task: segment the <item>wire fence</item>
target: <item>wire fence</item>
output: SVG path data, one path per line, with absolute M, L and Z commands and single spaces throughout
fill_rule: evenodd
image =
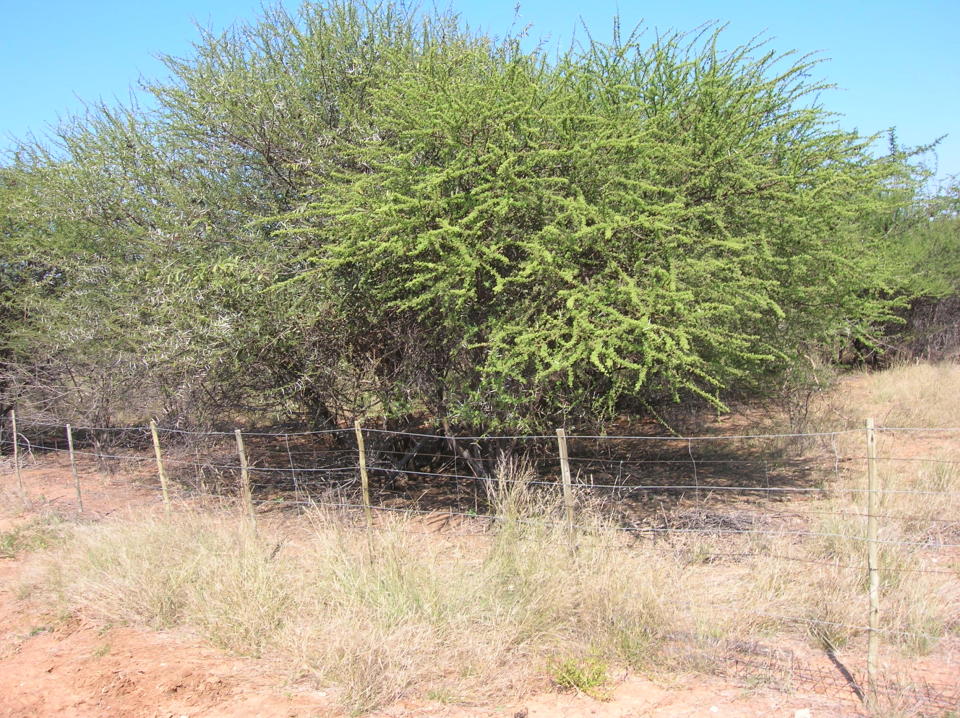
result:
M 828 572 L 849 572 L 870 582 L 870 601 L 862 603 L 866 620 L 859 624 L 811 615 L 756 614 L 783 625 L 815 626 L 814 634 L 840 631 L 869 638 L 865 690 L 878 684 L 876 649 L 879 639 L 935 642 L 960 631 L 960 615 L 931 631 L 903 622 L 900 612 L 879 619 L 879 587 L 905 576 L 929 576 L 958 585 L 960 576 L 960 427 L 873 427 L 822 432 L 683 436 L 558 434 L 552 435 L 464 436 L 361 427 L 300 431 L 199 431 L 163 426 L 94 427 L 23 418 L 0 429 L 0 453 L 14 456 L 15 472 L 44 456 L 67 456 L 74 471 L 78 507 L 82 507 L 80 473 L 125 471 L 156 485 L 168 479 L 182 497 L 192 492 L 240 495 L 252 518 L 271 510 L 314 508 L 341 513 L 355 531 L 377 530 L 378 516 L 402 514 L 415 520 L 407 530 L 435 533 L 438 526 L 473 535 L 493 534 L 504 521 L 503 504 L 520 496 L 551 497 L 556 508 L 538 516 L 512 517 L 515 522 L 566 528 L 574 545 L 578 534 L 606 530 L 622 535 L 629 546 L 680 557 L 696 553 L 698 563 L 784 562 Z M 169 509 L 166 482 L 162 493 Z
M 766 504 L 864 496 L 874 491 L 862 483 L 840 481 L 841 476 L 864 468 L 871 459 L 863 453 L 842 453 L 835 445 L 819 455 L 798 451 L 788 442 L 833 439 L 863 434 L 862 429 L 799 434 L 781 433 L 681 437 L 568 435 L 571 484 L 581 501 L 598 502 L 611 509 L 634 509 L 645 502 L 666 501 L 708 507 L 725 502 L 717 496 L 732 495 L 738 500 L 760 499 Z M 406 496 L 421 488 L 457 501 L 461 509 L 469 497 L 474 501 L 466 516 L 490 509 L 486 492 L 491 485 L 521 484 L 526 488 L 556 489 L 563 472 L 553 436 L 453 436 L 365 428 L 365 465 L 381 501 Z M 247 470 L 255 501 L 292 489 L 304 495 L 297 500 L 311 502 L 331 485 L 345 491 L 358 483 L 359 459 L 352 429 L 331 429 L 305 432 L 243 432 L 248 454 Z M 24 456 L 58 453 L 95 461 L 102 469 L 126 462 L 145 467 L 156 461 L 149 451 L 150 427 L 70 427 L 78 447 L 70 451 L 64 425 L 36 420 L 22 420 L 17 442 Z M 230 440 L 235 432 L 217 431 L 204 432 L 157 426 L 164 463 L 179 482 L 191 488 L 239 486 L 243 465 Z M 639 532 L 693 533 L 780 533 L 780 528 L 740 527 L 725 522 L 700 528 L 688 526 L 622 525 L 623 530 Z M 960 487 L 886 485 L 878 489 L 885 497 L 900 496 L 960 497 Z M 878 455 L 872 460 L 886 464 L 899 462 L 949 467 L 960 466 L 960 458 Z M 765 514 L 765 518 L 789 519 L 795 515 L 812 514 L 867 518 L 873 514 L 864 510 L 831 511 L 792 504 L 789 515 Z M 887 512 L 875 515 L 886 520 L 921 522 L 948 527 L 960 523 L 960 518 Z M 522 455 L 532 473 L 521 477 L 498 474 L 497 459 L 505 454 Z M 778 442 L 774 447 L 757 446 L 717 451 L 717 443 Z M 960 429 L 876 428 L 883 433 L 932 431 L 960 433 Z M 799 536 L 839 537 L 834 533 L 798 530 L 789 533 Z M 899 541 L 879 538 L 880 542 L 931 547 L 931 541 Z M 712 450 L 698 453 L 691 450 L 692 442 L 712 442 Z M 8 431 L 0 437 L 0 447 L 8 453 L 13 442 Z M 940 548 L 958 548 L 958 541 L 936 541 Z M 406 507 L 415 513 L 419 506 Z

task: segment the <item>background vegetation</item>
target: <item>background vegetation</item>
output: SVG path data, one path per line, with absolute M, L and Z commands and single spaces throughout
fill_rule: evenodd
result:
M 477 431 L 599 424 L 624 410 L 659 416 L 667 405 L 692 399 L 722 407 L 729 397 L 763 390 L 818 356 L 888 349 L 942 356 L 955 351 L 959 250 L 956 187 L 932 198 L 921 192 L 923 174 L 895 141 L 881 158 L 870 151 L 873 139 L 845 131 L 820 103 L 816 61 L 756 44 L 724 51 L 719 28 L 647 40 L 618 32 L 610 45 L 590 40 L 554 57 L 515 36 L 497 40 L 468 30 L 455 16 L 337 2 L 304 5 L 298 17 L 270 10 L 259 22 L 202 40 L 190 58 L 166 58 L 170 77 L 148 84 L 149 106 L 97 106 L 61 127 L 54 147 L 26 141 L 0 170 L 0 399 L 78 422 L 105 426 L 156 414 L 169 423 L 204 425 L 245 417 L 322 427 L 368 415 L 400 429 L 434 420 Z

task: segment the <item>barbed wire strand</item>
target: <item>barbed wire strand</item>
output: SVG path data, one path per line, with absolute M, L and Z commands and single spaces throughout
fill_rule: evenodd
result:
M 843 493 L 866 494 L 873 492 L 883 495 L 891 494 L 960 496 L 960 491 L 912 489 L 894 489 L 884 488 L 872 490 L 867 488 L 834 486 L 830 487 L 801 487 L 698 484 L 602 484 L 579 482 L 574 485 L 582 489 L 598 489 L 634 492 L 639 491 L 684 491 L 786 493 Z M 381 466 L 369 466 L 368 471 L 459 480 L 491 482 L 519 483 L 534 486 L 557 486 L 557 481 L 548 481 L 500 478 L 489 476 L 473 476 L 436 472 L 427 472 Z M 294 471 L 310 473 L 356 470 L 355 466 L 336 467 L 298 468 L 251 466 L 251 471 L 284 473 Z M 152 461 L 152 457 L 74 450 L 74 456 L 89 456 L 98 459 L 107 459 L 137 461 Z M 240 470 L 240 465 L 202 462 L 200 466 L 236 471 Z M 53 446 L 34 444 L 33 449 L 59 453 L 69 453 L 68 449 Z M 183 465 L 198 466 L 196 460 L 182 460 L 164 457 L 164 462 Z
M 677 435 L 673 436 L 651 435 L 568 434 L 568 440 L 607 440 L 698 441 L 757 439 L 834 437 L 847 434 L 864 432 L 863 428 L 848 428 L 821 432 L 767 433 L 732 435 Z M 453 435 L 381 429 L 363 427 L 364 433 L 374 433 L 444 439 L 454 438 L 460 441 L 486 441 L 531 439 L 556 441 L 555 435 L 541 434 L 490 435 L 457 436 Z M 334 433 L 353 433 L 353 428 L 337 428 L 302 431 L 267 432 L 257 431 L 243 432 L 251 436 L 299 436 Z M 960 432 L 960 427 L 918 427 L 878 426 L 874 428 L 879 432 Z M 72 427 L 79 431 L 148 431 L 150 427 L 139 425 L 106 427 L 76 425 Z M 234 431 L 201 431 L 158 426 L 159 431 L 174 433 L 227 436 L 232 435 Z M 64 427 L 68 422 L 54 423 L 27 416 L 18 418 L 26 426 L 45 426 L 55 428 Z

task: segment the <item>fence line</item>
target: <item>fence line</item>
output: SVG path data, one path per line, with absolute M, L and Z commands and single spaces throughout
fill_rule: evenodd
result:
M 845 533 L 753 528 L 743 529 L 716 527 L 698 529 L 669 527 L 614 527 L 618 530 L 636 533 L 657 534 L 739 535 L 752 534 L 770 536 L 783 536 L 837 538 L 865 543 L 873 541 L 879 544 L 918 547 L 929 549 L 960 548 L 960 543 L 950 543 L 939 541 L 901 541 L 890 539 L 871 539 L 865 536 Z M 709 492 L 718 490 L 767 492 L 802 491 L 834 492 L 853 491 L 860 493 L 869 493 L 869 489 L 807 489 L 796 487 L 736 487 L 705 485 L 651 485 L 645 486 L 576 484 L 579 489 L 618 489 L 630 491 L 639 490 L 699 490 Z M 248 466 L 248 472 L 313 473 L 353 471 L 357 466 L 308 469 L 293 469 L 282 467 L 262 467 Z M 501 482 L 500 478 L 470 476 L 369 467 L 371 471 L 391 471 L 405 474 L 444 478 L 454 478 L 482 482 Z M 152 458 L 144 456 L 113 456 L 88 452 L 74 451 L 76 455 L 150 462 Z M 551 481 L 532 481 L 502 478 L 503 482 L 515 484 L 543 486 L 557 488 L 559 483 Z M 960 495 L 960 492 L 901 490 L 880 490 L 876 493 L 891 493 Z M 951 520 L 877 514 L 877 518 L 893 518 L 903 520 L 922 520 L 950 524 L 959 523 Z M 241 472 L 245 469 L 240 465 L 217 465 L 202 463 L 200 467 L 211 467 Z M 851 516 L 868 517 L 870 513 L 832 511 L 828 512 L 806 512 Z M 196 462 L 165 458 L 163 463 L 174 463 L 187 466 L 197 466 Z M 67 451 L 50 447 L 46 450 L 68 453 Z M 477 516 L 474 514 L 461 514 L 465 516 Z M 371 507 L 377 510 L 381 507 Z
M 439 519 L 466 518 L 473 520 L 484 520 L 492 524 L 504 520 L 496 515 L 446 510 L 427 510 L 408 507 L 397 507 L 372 505 L 370 510 L 377 512 L 423 516 Z M 846 564 L 835 561 L 767 553 L 718 551 L 710 549 L 710 557 L 749 558 L 774 559 L 825 566 L 825 567 L 865 571 L 866 564 Z M 313 508 L 364 509 L 364 503 L 332 502 L 312 499 L 283 501 L 283 506 L 298 506 Z M 626 534 L 639 534 L 650 533 L 649 529 L 639 527 L 575 524 L 574 528 L 586 533 L 602 530 L 611 530 Z M 957 577 L 956 571 L 933 569 L 905 568 L 887 569 L 902 573 L 937 574 Z M 509 519 L 519 524 L 538 526 L 566 527 L 565 521 L 542 519 L 535 520 Z M 645 543 L 643 549 L 675 554 L 687 547 L 681 546 L 660 546 Z M 802 533 L 793 535 L 834 536 L 849 538 L 847 534 Z M 730 533 L 719 530 L 702 529 L 699 533 L 707 535 Z M 467 534 L 470 535 L 487 535 L 489 530 Z M 260 506 L 275 505 L 268 501 L 263 501 Z M 661 533 L 674 532 L 668 528 Z M 745 530 L 742 534 L 757 533 Z M 780 535 L 778 531 L 771 535 Z M 424 532 L 432 534 L 437 532 Z
M 615 440 L 670 441 L 674 442 L 759 439 L 828 437 L 860 433 L 860 429 L 852 428 L 826 432 L 745 434 L 741 435 L 675 435 L 671 436 L 655 435 L 593 435 L 567 434 L 567 440 Z M 557 436 L 548 434 L 482 435 L 453 435 L 368 428 L 362 430 L 368 434 L 378 434 L 440 439 L 454 438 L 458 441 L 554 440 Z M 273 437 L 318 435 L 343 433 L 348 434 L 354 431 L 349 428 L 333 428 L 294 432 L 270 432 L 244 431 L 244 436 Z M 158 426 L 158 432 L 176 434 L 232 437 L 235 431 L 203 430 L 191 430 Z M 150 432 L 149 425 L 144 426 L 104 427 L 75 425 L 73 429 L 82 431 L 117 432 L 127 431 Z M 31 426 L 62 427 L 64 423 L 52 423 L 34 419 L 28 420 Z M 910 430 L 921 431 L 928 430 L 920 427 L 912 429 L 889 428 L 883 430 L 898 431 Z
M 360 426 L 293 432 L 240 431 L 201 431 L 168 427 L 71 427 L 77 434 L 126 433 L 142 441 L 151 435 L 166 508 L 170 508 L 163 465 L 191 467 L 201 475 L 206 469 L 233 472 L 240 476 L 247 518 L 254 520 L 257 500 L 252 491 L 287 487 L 273 480 L 250 480 L 272 474 L 292 477 L 296 501 L 282 500 L 282 506 L 305 506 L 363 512 L 367 533 L 379 528 L 372 519 L 373 512 L 489 521 L 487 531 L 505 518 L 472 512 L 375 505 L 370 500 L 369 477 L 402 477 L 470 483 L 475 491 L 483 484 L 489 502 L 507 495 L 515 486 L 563 490 L 563 519 L 515 519 L 518 523 L 563 526 L 574 551 L 577 532 L 589 532 L 599 527 L 576 523 L 573 486 L 582 492 L 606 491 L 614 502 L 627 504 L 640 493 L 678 492 L 695 496 L 697 511 L 709 518 L 703 504 L 725 494 L 821 498 L 849 497 L 865 504 L 860 510 L 821 510 L 805 507 L 761 514 L 765 518 L 787 519 L 804 516 L 828 515 L 866 519 L 866 533 L 736 524 L 737 516 L 711 526 L 681 525 L 686 519 L 681 512 L 670 517 L 647 512 L 647 524 L 632 522 L 624 515 L 613 517 L 620 523 L 601 526 L 634 537 L 705 536 L 709 537 L 756 536 L 796 539 L 836 539 L 863 546 L 864 563 L 851 563 L 812 556 L 790 556 L 790 546 L 776 553 L 708 549 L 710 557 L 794 562 L 867 573 L 870 580 L 869 625 L 865 626 L 794 616 L 757 615 L 784 621 L 828 625 L 868 632 L 867 672 L 871 685 L 876 683 L 878 634 L 933 637 L 929 634 L 880 627 L 880 572 L 959 576 L 957 571 L 925 567 L 918 552 L 960 548 L 949 535 L 922 533 L 923 541 L 878 536 L 878 520 L 920 522 L 947 527 L 960 526 L 960 520 L 881 511 L 880 499 L 898 496 L 957 497 L 960 491 L 947 488 L 886 488 L 878 480 L 877 467 L 880 462 L 905 465 L 958 466 L 960 459 L 892 455 L 876 456 L 876 434 L 960 432 L 960 428 L 875 427 L 871 419 L 866 423 L 866 455 L 839 453 L 837 437 L 863 435 L 864 428 L 822 432 L 681 436 L 567 434 L 561 427 L 554 435 L 455 436 L 445 429 L 443 434 L 397 431 Z M 817 457 L 695 456 L 694 444 L 816 438 L 832 438 L 832 455 Z M 222 443 L 234 436 L 239 454 L 239 464 L 202 462 L 198 449 L 196 461 L 161 456 L 161 436 L 207 437 Z M 540 475 L 516 478 L 490 469 L 490 456 L 474 456 L 488 444 L 525 441 L 550 454 L 527 456 L 530 467 L 539 467 Z M 831 468 L 837 478 L 862 464 L 870 481 L 865 485 L 781 485 L 789 476 L 779 472 Z M 29 450 L 69 453 L 75 473 L 75 457 L 134 462 L 151 461 L 150 456 L 99 451 L 101 445 L 93 435 L 94 450 L 74 450 L 70 424 L 66 425 L 69 450 L 37 442 Z M 258 439 L 282 439 L 287 466 L 258 465 Z M 355 496 L 358 470 L 362 485 L 361 501 L 319 501 L 311 497 L 311 486 L 337 487 Z M 338 446 L 292 451 L 290 438 L 353 436 Z M 641 455 L 616 456 L 631 441 L 648 447 L 657 443 L 685 458 Z M 917 550 L 906 565 L 880 566 L 880 547 L 904 547 Z M 724 467 L 764 481 L 766 485 L 722 483 Z M 648 550 L 676 553 L 687 549 L 682 545 L 662 545 L 655 540 L 643 543 Z M 65 425 L 20 418 L 20 427 L 60 429 Z M 378 437 L 410 439 L 411 447 L 376 446 Z M 666 472 L 663 483 L 652 483 L 644 472 L 651 469 Z M 684 472 L 688 466 L 692 483 L 670 473 Z M 244 448 L 244 438 L 252 440 L 253 453 Z M 316 465 L 326 456 L 335 466 Z M 598 455 L 569 455 L 577 449 Z M 297 466 L 294 457 L 314 465 Z M 279 457 L 279 446 L 267 445 Z M 593 480 L 594 473 L 602 475 L 600 484 Z M 218 445 L 218 453 L 227 454 L 226 447 Z M 457 472 L 463 466 L 472 474 Z M 464 494 L 456 494 L 458 506 Z M 17 450 L 18 434 L 12 440 Z
M 868 488 L 850 487 L 803 487 L 728 485 L 697 483 L 699 484 L 604 484 L 574 480 L 573 485 L 580 489 L 606 489 L 631 492 L 636 491 L 666 491 L 737 492 L 839 494 L 847 493 L 868 495 L 872 490 Z M 486 482 L 495 480 L 492 476 L 465 475 L 446 472 L 429 472 L 375 465 L 370 465 L 368 471 L 427 477 Z M 332 467 L 295 467 L 249 466 L 249 471 L 265 473 L 315 473 L 352 471 L 358 469 L 356 464 Z M 110 454 L 102 452 L 75 450 L 75 455 L 123 461 L 148 462 L 155 461 L 149 456 L 126 454 Z M 929 495 L 960 496 L 960 491 L 911 489 L 894 489 L 882 488 L 875 491 L 884 495 Z M 217 464 L 164 457 L 164 463 L 220 469 L 240 472 L 240 464 Z M 559 486 L 556 481 L 513 479 L 504 478 L 505 482 L 536 486 Z M 46 452 L 69 453 L 69 449 L 40 444 L 31 444 L 32 449 Z M 959 460 L 944 462 L 951 464 L 960 463 Z M 878 457 L 878 461 L 884 461 L 884 457 Z M 343 454 L 346 450 L 335 453 Z
M 760 612 L 755 612 L 755 615 L 763 617 L 776 619 L 787 622 L 795 622 L 819 625 L 824 625 L 848 628 L 864 632 L 873 631 L 886 634 L 927 638 L 937 638 L 932 634 L 921 632 L 901 631 L 893 629 L 876 628 L 826 620 L 795 616 L 785 616 Z

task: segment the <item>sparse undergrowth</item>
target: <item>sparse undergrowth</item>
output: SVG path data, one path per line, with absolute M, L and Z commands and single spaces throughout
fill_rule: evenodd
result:
M 315 514 L 311 533 L 285 543 L 267 527 L 252 535 L 233 515 L 184 514 L 174 518 L 84 526 L 48 566 L 47 585 L 69 609 L 103 622 L 195 627 L 211 643 L 238 654 L 278 656 L 296 677 L 309 677 L 337 691 L 343 707 L 358 714 L 407 696 L 441 696 L 446 701 L 476 701 L 553 684 L 603 699 L 610 665 L 626 665 L 641 672 L 677 668 L 676 655 L 665 649 L 678 635 L 706 646 L 734 640 L 793 635 L 804 631 L 831 650 L 857 639 L 865 608 L 862 574 L 835 569 L 811 574 L 799 573 L 794 565 L 769 556 L 741 564 L 686 563 L 684 552 L 664 552 L 652 547 L 625 548 L 619 535 L 602 527 L 578 535 L 573 553 L 563 532 L 552 524 L 513 524 L 488 537 L 424 538 L 411 519 L 394 518 L 369 536 L 332 516 Z M 913 637 L 888 637 L 911 651 L 926 652 L 956 623 L 956 605 L 943 600 L 947 588 L 920 577 L 885 587 L 885 624 L 923 631 L 931 637 L 920 645 L 909 644 Z M 793 616 L 832 623 L 794 624 L 774 616 Z
M 504 481 L 486 482 L 489 502 L 500 518 L 491 530 L 468 534 L 427 535 L 417 516 L 383 515 L 370 535 L 342 516 L 315 511 L 303 521 L 263 525 L 255 532 L 230 511 L 198 511 L 77 526 L 51 556 L 40 585 L 68 609 L 103 622 L 193 627 L 213 644 L 238 654 L 279 658 L 294 677 L 310 677 L 336 691 L 343 707 L 358 714 L 405 697 L 417 696 L 448 703 L 477 701 L 552 685 L 604 698 L 615 666 L 642 671 L 671 670 L 683 659 L 670 647 L 679 641 L 705 646 L 803 636 L 831 651 L 859 650 L 867 621 L 866 524 L 862 503 L 863 462 L 850 461 L 829 481 L 830 493 L 791 504 L 803 526 L 771 524 L 761 533 L 688 533 L 656 539 L 632 539 L 582 504 L 573 541 L 562 524 L 559 498 L 529 483 L 532 469 L 521 461 L 503 461 L 498 470 Z M 881 601 L 884 650 L 908 657 L 929 653 L 946 637 L 960 636 L 960 560 L 943 544 L 960 543 L 960 533 L 951 518 L 960 515 L 960 468 L 955 445 L 942 441 L 911 446 L 927 461 L 885 462 L 880 469 L 885 492 L 880 528 Z M 862 436 L 844 436 L 832 450 L 842 457 L 857 457 Z M 936 426 L 937 406 L 952 412 L 949 397 L 928 397 L 925 419 Z M 882 456 L 905 456 L 909 448 L 893 436 L 883 436 Z M 956 367 L 938 380 L 949 384 L 960 372 Z
M 645 557 L 626 558 L 602 531 L 581 535 L 575 556 L 550 526 L 515 527 L 492 538 L 448 544 L 420 540 L 399 520 L 366 537 L 327 517 L 317 515 L 311 535 L 275 553 L 276 539 L 262 529 L 258 536 L 235 524 L 232 516 L 185 515 L 79 528 L 76 541 L 49 566 L 48 583 L 71 609 L 103 621 L 143 623 L 159 628 L 191 624 L 214 644 L 243 655 L 282 654 L 293 672 L 339 687 L 343 706 L 359 713 L 412 693 L 454 695 L 475 699 L 544 682 L 538 671 L 557 656 L 596 655 L 595 667 L 603 660 L 639 662 L 652 659 L 655 641 L 646 655 L 624 652 L 628 637 L 664 634 L 673 624 L 674 593 L 666 590 L 677 567 Z M 581 690 L 599 688 L 595 670 Z M 579 683 L 565 670 L 566 681 Z

